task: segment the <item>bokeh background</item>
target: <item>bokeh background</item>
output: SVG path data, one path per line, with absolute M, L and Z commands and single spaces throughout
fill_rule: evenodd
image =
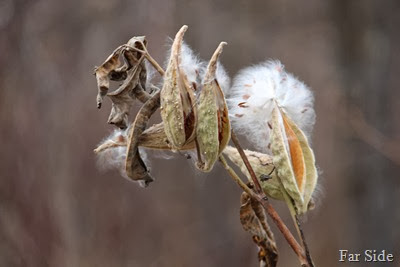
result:
M 0 0 L 0 266 L 10 267 L 27 266 L 257 266 L 256 249 L 247 233 L 242 230 L 238 216 L 240 191 L 219 165 L 209 174 L 198 174 L 190 162 L 181 156 L 166 160 L 152 155 L 151 172 L 158 179 L 148 188 L 144 189 L 120 176 L 118 171 L 101 171 L 92 150 L 101 139 L 112 131 L 112 126 L 105 124 L 111 107 L 108 99 L 101 110 L 96 110 L 96 82 L 92 72 L 116 47 L 135 35 L 147 35 L 149 50 L 158 61 L 164 62 L 166 37 L 174 35 L 182 24 L 190 25 L 185 39 L 204 59 L 208 59 L 220 41 L 228 41 L 221 60 L 232 77 L 242 68 L 269 58 L 280 59 L 288 70 L 304 80 L 314 91 L 317 120 L 313 137 L 313 146 L 321 173 L 317 207 L 305 218 L 304 228 L 316 266 L 349 266 L 338 262 L 338 249 L 347 249 L 358 253 L 365 249 L 387 250 L 395 255 L 395 263 L 369 266 L 400 266 L 400 87 L 400 2 L 395 0 L 263 1 L 102 0 L 36 1 Z M 297 259 L 277 229 L 273 226 L 280 253 L 280 266 L 298 266 Z M 284 205 L 273 202 L 289 226 L 291 222 Z

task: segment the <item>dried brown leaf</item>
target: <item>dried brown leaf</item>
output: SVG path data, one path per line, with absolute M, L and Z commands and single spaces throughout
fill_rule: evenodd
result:
M 241 196 L 240 220 L 245 231 L 247 231 L 253 236 L 253 240 L 259 248 L 258 256 L 260 264 L 260 266 L 276 266 L 278 261 L 278 254 L 276 245 L 273 234 L 270 229 L 267 220 L 264 208 L 261 205 L 257 200 L 253 199 L 244 191 Z
M 98 108 L 100 108 L 104 97 L 106 94 L 112 100 L 112 106 L 108 121 L 109 124 L 113 124 L 120 128 L 127 128 L 129 112 L 136 98 L 137 98 L 142 102 L 144 102 L 151 97 L 146 91 L 146 87 L 147 71 L 144 62 L 144 55 L 140 51 L 144 50 L 147 43 L 144 36 L 130 38 L 128 43 L 117 48 L 107 59 L 101 66 L 95 69 L 95 72 L 98 84 L 98 91 L 97 100 Z M 120 87 L 114 91 L 107 94 L 110 84 L 110 80 L 117 81 L 124 81 Z M 121 67 L 121 57 L 123 58 L 124 63 Z
M 241 196 L 240 218 L 241 223 L 244 230 L 250 233 L 250 234 L 262 237 L 266 236 L 265 230 L 262 226 L 260 221 L 256 215 L 252 207 L 251 202 L 251 198 L 247 193 L 243 192 Z
M 149 119 L 155 111 L 159 108 L 160 104 L 160 92 L 158 92 L 150 98 L 141 108 L 136 116 L 135 121 L 133 122 L 129 132 L 128 139 L 127 151 L 126 162 L 126 173 L 128 177 L 134 180 L 140 181 L 144 181 L 145 187 L 154 180 L 150 175 L 148 169 L 140 156 L 138 148 L 139 146 L 139 136 L 143 133 L 146 128 Z
M 127 64 L 125 64 L 127 76 L 122 85 L 116 90 L 106 95 L 110 97 L 112 104 L 112 108 L 108 120 L 108 124 L 113 124 L 120 128 L 127 128 L 129 112 L 137 96 L 142 94 L 145 92 L 146 86 L 147 71 L 144 62 L 144 57 L 141 53 L 131 49 L 130 48 L 144 49 L 146 42 L 144 37 L 135 37 L 130 40 L 123 53 L 123 55 Z M 136 91 L 139 94 L 135 94 Z
M 140 86 L 139 79 L 142 69 L 142 65 L 138 65 L 128 71 L 128 76 L 123 83 L 118 89 L 106 95 L 110 97 L 112 104 L 112 108 L 108 119 L 108 123 L 113 124 L 120 128 L 126 128 L 128 123 L 128 118 L 129 112 L 134 102 L 135 98 L 133 92 L 134 88 Z M 144 90 L 141 87 L 140 90 Z
M 98 86 L 97 105 L 98 108 L 101 108 L 102 102 L 104 97 L 107 93 L 110 85 L 110 79 L 109 74 L 114 71 L 119 67 L 121 63 L 120 60 L 120 56 L 125 46 L 121 46 L 116 49 L 113 52 L 100 66 L 95 68 L 95 74 L 97 81 Z

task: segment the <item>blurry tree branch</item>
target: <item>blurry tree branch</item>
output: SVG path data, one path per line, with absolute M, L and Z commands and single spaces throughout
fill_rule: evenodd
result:
M 359 108 L 353 108 L 350 112 L 349 121 L 357 137 L 371 146 L 387 158 L 400 166 L 400 149 L 399 140 L 395 140 L 388 137 L 367 122 L 364 116 Z

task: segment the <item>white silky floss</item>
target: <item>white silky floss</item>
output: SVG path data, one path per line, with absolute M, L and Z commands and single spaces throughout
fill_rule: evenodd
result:
M 179 66 L 184 74 L 185 74 L 190 84 L 196 84 L 196 89 L 200 88 L 202 79 L 207 65 L 205 61 L 201 60 L 185 42 L 182 43 L 180 58 L 180 62 Z M 171 51 L 172 39 L 171 39 L 168 44 L 167 56 L 164 64 L 164 68 L 166 69 L 170 60 Z
M 229 90 L 231 82 L 231 80 L 228 74 L 222 64 L 218 61 L 217 64 L 216 73 L 216 77 L 215 77 L 225 95 Z
M 230 118 L 234 128 L 245 135 L 252 144 L 263 152 L 268 152 L 270 131 L 269 122 L 272 116 L 272 111 L 276 103 L 281 109 L 306 135 L 309 140 L 316 116 L 313 108 L 314 98 L 312 93 L 306 85 L 291 74 L 286 72 L 283 65 L 278 61 L 269 60 L 260 64 L 248 67 L 240 71 L 234 79 L 233 85 L 228 94 L 227 101 L 229 106 Z
M 119 170 L 123 175 L 125 171 L 126 147 L 127 129 L 123 130 L 117 129 L 101 142 L 101 144 L 110 143 L 118 144 L 119 143 L 124 143 L 124 146 L 117 146 L 109 148 L 103 150 L 97 154 L 98 164 L 99 167 L 105 170 L 110 169 L 115 169 Z

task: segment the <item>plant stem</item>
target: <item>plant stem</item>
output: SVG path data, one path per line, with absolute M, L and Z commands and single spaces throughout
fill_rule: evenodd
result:
M 135 47 L 128 47 L 133 50 L 134 50 L 143 54 L 146 58 L 153 66 L 159 73 L 162 76 L 164 76 L 165 72 L 161 66 L 158 63 L 148 52 L 145 46 L 143 44 L 144 50 L 139 49 Z
M 247 193 L 253 198 L 260 202 L 269 215 L 277 226 L 283 235 L 298 257 L 300 262 L 304 266 L 311 267 L 307 262 L 307 260 L 305 256 L 302 247 L 298 243 L 290 231 L 284 223 L 278 214 L 269 202 L 265 195 L 264 196 L 257 194 L 248 187 L 240 178 L 236 173 L 228 164 L 222 155 L 218 158 L 222 164 L 234 181 Z
M 266 201 L 267 204 L 272 207 L 269 203 L 267 196 L 262 192 L 261 186 L 249 161 L 241 146 L 239 141 L 232 128 L 231 133 L 231 138 L 239 153 L 251 177 L 258 195 L 262 200 Z M 295 215 L 295 224 L 302 242 L 304 250 L 304 253 L 306 257 L 308 265 L 311 267 L 315 266 L 314 265 L 311 258 L 310 254 L 301 225 L 296 212 Z
M 307 260 L 311 267 L 315 266 L 314 265 L 309 251 L 307 241 L 306 243 L 305 237 L 298 215 L 298 210 L 293 199 L 286 193 L 288 192 L 283 191 L 284 197 L 288 207 L 291 216 L 296 229 L 299 237 L 301 239 Z
M 244 183 L 236 173 L 228 164 L 224 156 L 220 154 L 219 159 L 220 161 L 224 167 L 233 179 L 243 190 L 244 191 L 250 195 L 251 197 L 256 198 L 255 195 L 255 193 Z
M 307 244 L 305 236 L 301 226 L 301 224 L 299 220 L 298 216 L 296 213 L 295 218 L 296 222 L 300 235 L 303 245 L 305 253 L 305 255 L 307 259 L 308 263 L 311 266 L 309 267 L 314 267 L 314 264 L 312 260 L 311 255 L 309 251 L 308 244 Z
M 249 161 L 242 148 L 236 135 L 232 128 L 231 133 L 231 140 L 232 140 L 242 159 L 251 177 L 257 193 L 259 194 L 262 193 L 262 189 L 260 184 L 252 167 L 251 166 Z

